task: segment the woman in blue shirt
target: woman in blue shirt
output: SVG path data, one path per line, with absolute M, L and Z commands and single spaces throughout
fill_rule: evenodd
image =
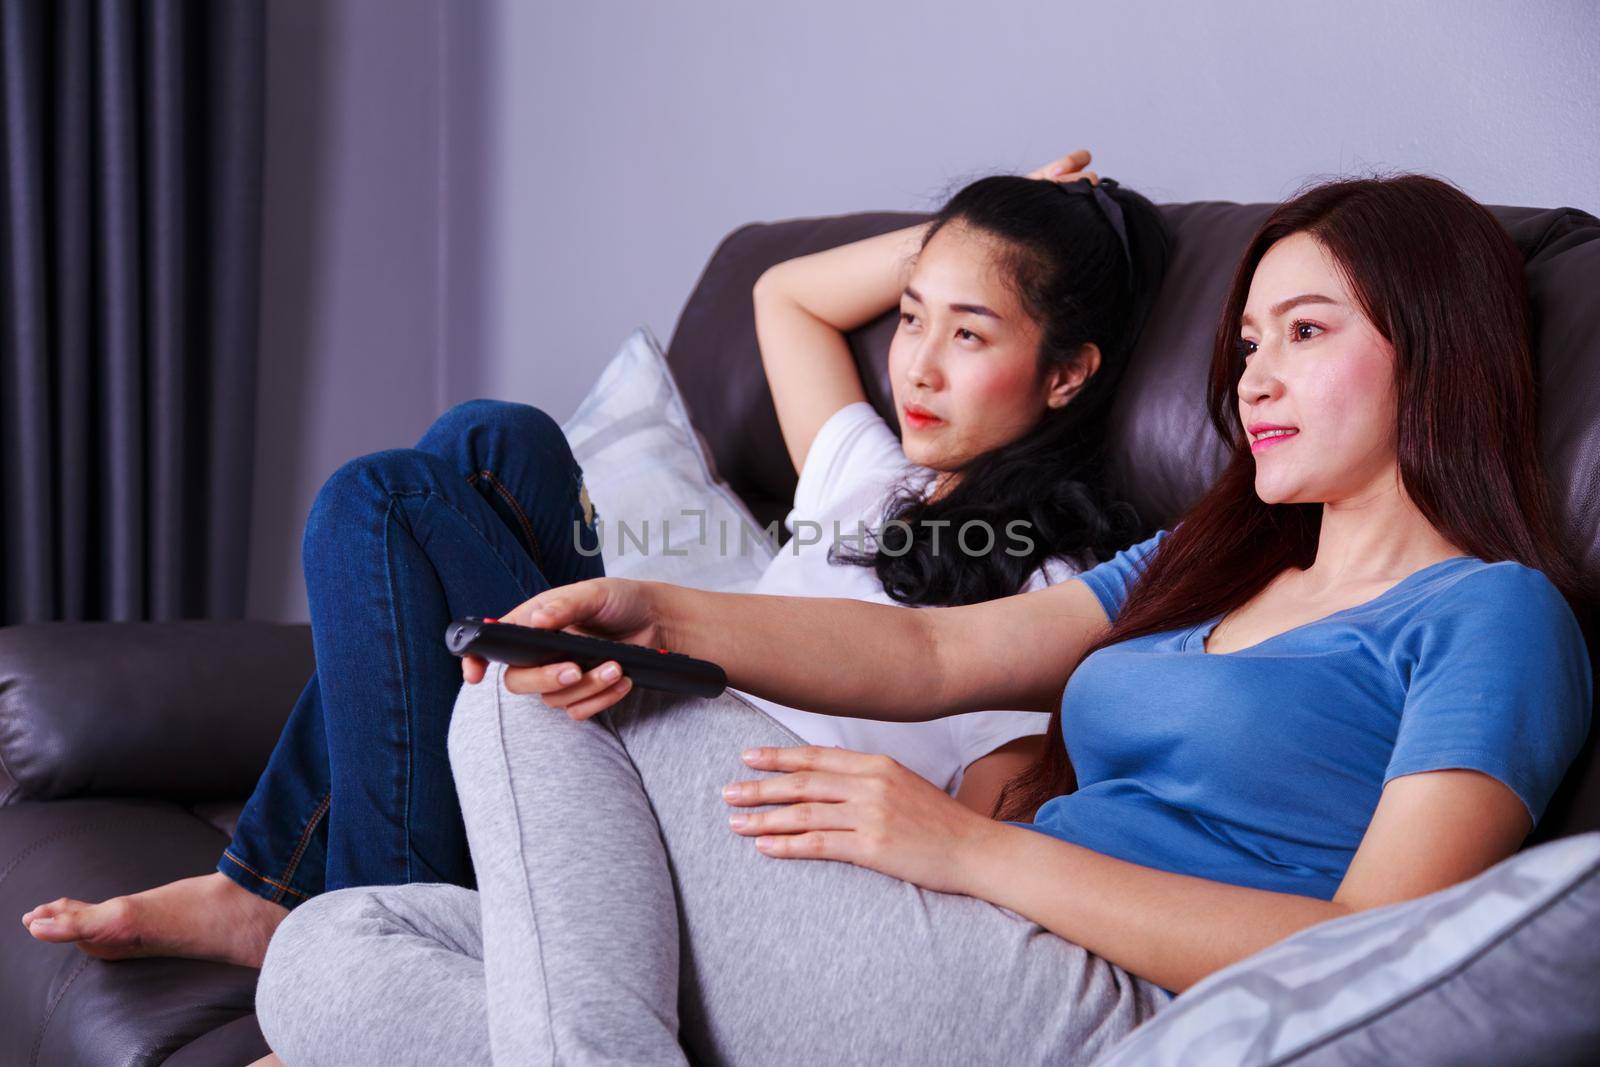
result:
M 733 697 L 701 702 L 639 692 L 596 671 L 563 686 L 564 664 L 513 670 L 469 660 L 449 744 L 481 888 L 411 886 L 342 890 L 306 903 L 277 928 L 256 999 L 267 1038 L 291 1061 L 373 1062 L 408 1053 L 458 1061 L 611 1058 L 640 1062 L 850 1062 L 1085 1063 L 1197 980 L 1313 923 L 1441 890 L 1514 853 L 1541 814 L 1589 729 L 1593 679 L 1573 610 L 1580 580 L 1560 551 L 1538 451 L 1522 257 L 1488 211 L 1442 181 L 1407 176 L 1323 184 L 1279 208 L 1247 247 L 1223 311 L 1208 382 L 1211 419 L 1232 453 L 1222 477 L 1179 523 L 1070 582 L 990 603 L 915 611 L 854 601 L 722 594 L 604 578 L 552 590 L 521 605 L 510 622 L 583 630 L 719 661 L 737 688 L 830 714 L 920 721 L 987 706 L 1052 710 L 1047 757 L 1008 785 L 989 820 L 882 756 L 793 744 L 776 724 Z

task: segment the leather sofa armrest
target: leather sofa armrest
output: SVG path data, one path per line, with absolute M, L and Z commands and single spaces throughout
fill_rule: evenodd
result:
M 91 795 L 137 795 L 189 799 L 248 796 L 261 772 L 283 725 L 314 668 L 309 625 L 251 621 L 178 621 L 174 622 L 53 622 L 0 628 L 0 804 Z

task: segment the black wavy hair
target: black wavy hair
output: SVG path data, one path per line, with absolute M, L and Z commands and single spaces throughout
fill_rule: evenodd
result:
M 1128 248 L 1084 179 L 1070 183 L 996 174 L 972 182 L 956 192 L 930 220 L 921 248 L 943 227 L 957 222 L 995 240 L 1000 272 L 1041 330 L 1040 369 L 1072 363 L 1087 342 L 1101 349 L 1101 365 L 1066 405 L 1048 410 L 1035 426 L 1018 439 L 966 461 L 950 491 L 930 502 L 915 473 L 892 488 L 880 530 L 853 546 L 837 540 L 829 550 L 830 563 L 872 566 L 886 593 L 895 601 L 916 605 L 962 605 L 1016 594 L 1045 559 L 1061 555 L 1084 567 L 1107 558 L 1143 531 L 1132 506 L 1109 498 L 1104 481 L 1103 433 L 1112 398 L 1159 288 L 1167 262 L 1168 238 L 1159 211 L 1147 198 L 1108 179 L 1100 186 L 1120 210 Z M 993 532 L 990 552 L 975 555 L 959 550 L 955 535 L 974 520 Z M 1018 519 L 1026 522 L 1024 538 L 1004 535 Z M 896 536 L 889 525 L 897 521 L 909 527 Z

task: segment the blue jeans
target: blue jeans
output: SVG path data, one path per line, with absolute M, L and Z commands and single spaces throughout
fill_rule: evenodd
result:
M 477 399 L 456 406 L 437 419 L 413 449 L 384 450 L 345 463 L 324 483 L 312 506 L 304 534 L 303 561 L 316 665 L 225 850 L 217 869 L 254 893 L 290 908 L 316 894 L 350 886 L 442 882 L 474 887 L 473 871 L 446 748 L 449 721 L 462 681 L 459 660 L 444 647 L 447 622 L 462 615 L 498 616 L 549 587 L 603 575 L 594 511 L 583 490 L 581 470 L 555 420 L 529 405 Z

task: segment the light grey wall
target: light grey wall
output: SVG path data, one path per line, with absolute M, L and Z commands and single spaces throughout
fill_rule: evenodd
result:
M 524 0 L 272 0 L 272 44 L 314 53 L 269 60 L 268 182 L 261 480 L 258 487 L 252 609 L 268 617 L 302 617 L 297 536 L 316 485 L 350 454 L 411 441 L 448 402 L 479 394 L 526 400 L 565 418 L 631 327 L 645 322 L 667 343 L 681 305 L 716 241 L 743 221 L 881 208 L 930 209 L 959 182 L 993 171 L 1023 171 L 1080 144 L 1095 149 L 1098 168 L 1160 200 L 1278 200 L 1310 177 L 1391 167 L 1442 174 L 1486 202 L 1600 207 L 1600 5 L 1586 0 L 1520 5 L 1480 2 L 1212 3 L 890 3 L 610 2 L 550 4 Z
M 494 5 L 492 83 L 497 104 L 484 365 L 486 387 L 566 413 L 583 394 L 596 368 L 635 323 L 649 323 L 666 342 L 684 298 L 718 237 L 747 220 L 877 208 L 932 208 L 951 183 L 995 170 L 1024 171 L 1082 144 L 1095 149 L 1098 168 L 1162 200 L 1283 198 L 1308 176 L 1375 167 L 1419 169 L 1447 176 L 1486 201 L 1600 209 L 1600 3 L 1340 2 L 1111 3 L 815 0 L 808 3 L 539 4 L 502 0 Z
M 475 234 L 484 197 L 474 188 L 480 165 L 484 108 L 474 67 L 482 51 L 483 5 L 447 0 L 272 0 L 267 6 L 267 89 L 258 432 L 248 612 L 256 618 L 306 619 L 299 550 L 305 519 L 319 485 L 347 458 L 384 448 L 412 444 L 442 408 L 476 390 L 459 379 L 461 368 L 476 365 L 479 314 L 463 296 L 479 286 L 482 241 Z

